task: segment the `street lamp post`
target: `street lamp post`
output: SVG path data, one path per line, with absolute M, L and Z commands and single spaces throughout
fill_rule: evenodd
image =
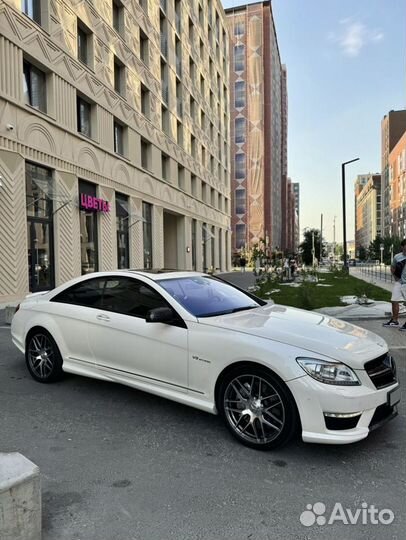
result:
M 380 248 L 381 260 L 381 265 L 383 265 L 383 257 L 384 245 L 382 244 L 380 244 Z
M 343 240 L 344 262 L 344 268 L 348 273 L 347 250 L 346 227 L 346 208 L 345 185 L 345 167 L 346 165 L 359 160 L 361 158 L 357 158 L 350 160 L 341 164 L 342 180 L 342 196 L 343 218 Z

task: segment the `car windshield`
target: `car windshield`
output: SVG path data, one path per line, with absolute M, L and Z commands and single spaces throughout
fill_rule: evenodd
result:
M 255 308 L 261 305 L 260 300 L 256 301 L 248 295 L 229 284 L 211 277 L 201 276 L 192 276 L 190 277 L 176 278 L 159 280 L 158 283 L 180 304 L 188 311 L 196 317 L 207 317 L 232 313 Z

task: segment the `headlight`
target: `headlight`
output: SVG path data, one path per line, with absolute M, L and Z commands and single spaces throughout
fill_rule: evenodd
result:
M 297 358 L 296 360 L 306 373 L 316 380 L 323 383 L 335 385 L 349 386 L 352 385 L 360 385 L 360 382 L 357 376 L 353 370 L 344 364 L 340 363 L 331 362 L 310 358 Z

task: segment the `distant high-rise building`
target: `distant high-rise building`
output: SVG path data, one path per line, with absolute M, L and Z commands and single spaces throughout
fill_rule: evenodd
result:
M 281 249 L 282 245 L 284 221 L 282 211 L 282 194 L 283 178 L 287 179 L 287 106 L 286 69 L 281 63 L 271 5 L 269 0 L 226 10 L 228 20 L 230 40 L 231 160 L 231 181 L 233 248 L 235 252 L 246 247 L 250 247 L 262 238 L 269 238 L 269 247 Z
M 295 217 L 296 221 L 295 224 L 294 247 L 294 251 L 297 251 L 300 243 L 300 184 L 297 182 L 293 182 L 293 190 L 295 201 Z
M 390 201 L 391 221 L 391 235 L 406 238 L 406 130 L 390 153 L 389 158 L 389 178 L 391 197 Z
M 382 205 L 382 217 L 381 230 L 383 236 L 390 236 L 394 234 L 392 229 L 391 202 L 391 188 L 389 174 L 389 155 L 402 136 L 406 129 L 406 110 L 399 110 L 397 111 L 391 110 L 383 119 L 381 123 L 381 183 Z
M 357 254 L 361 247 L 368 249 L 370 244 L 375 238 L 381 234 L 381 175 L 378 173 L 374 174 L 370 173 L 366 175 L 359 175 L 355 181 L 355 251 Z

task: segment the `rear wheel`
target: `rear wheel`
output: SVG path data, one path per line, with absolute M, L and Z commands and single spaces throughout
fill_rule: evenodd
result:
M 221 384 L 218 403 L 220 412 L 229 430 L 240 442 L 252 448 L 266 450 L 273 449 L 285 444 L 292 438 L 298 423 L 298 415 L 295 403 L 289 391 L 282 381 L 265 368 L 247 366 L 243 368 L 237 368 L 229 374 Z
M 44 383 L 50 383 L 61 379 L 63 375 L 62 364 L 62 357 L 53 337 L 45 329 L 36 329 L 27 337 L 26 352 L 26 361 L 27 367 L 31 375 L 36 381 Z

